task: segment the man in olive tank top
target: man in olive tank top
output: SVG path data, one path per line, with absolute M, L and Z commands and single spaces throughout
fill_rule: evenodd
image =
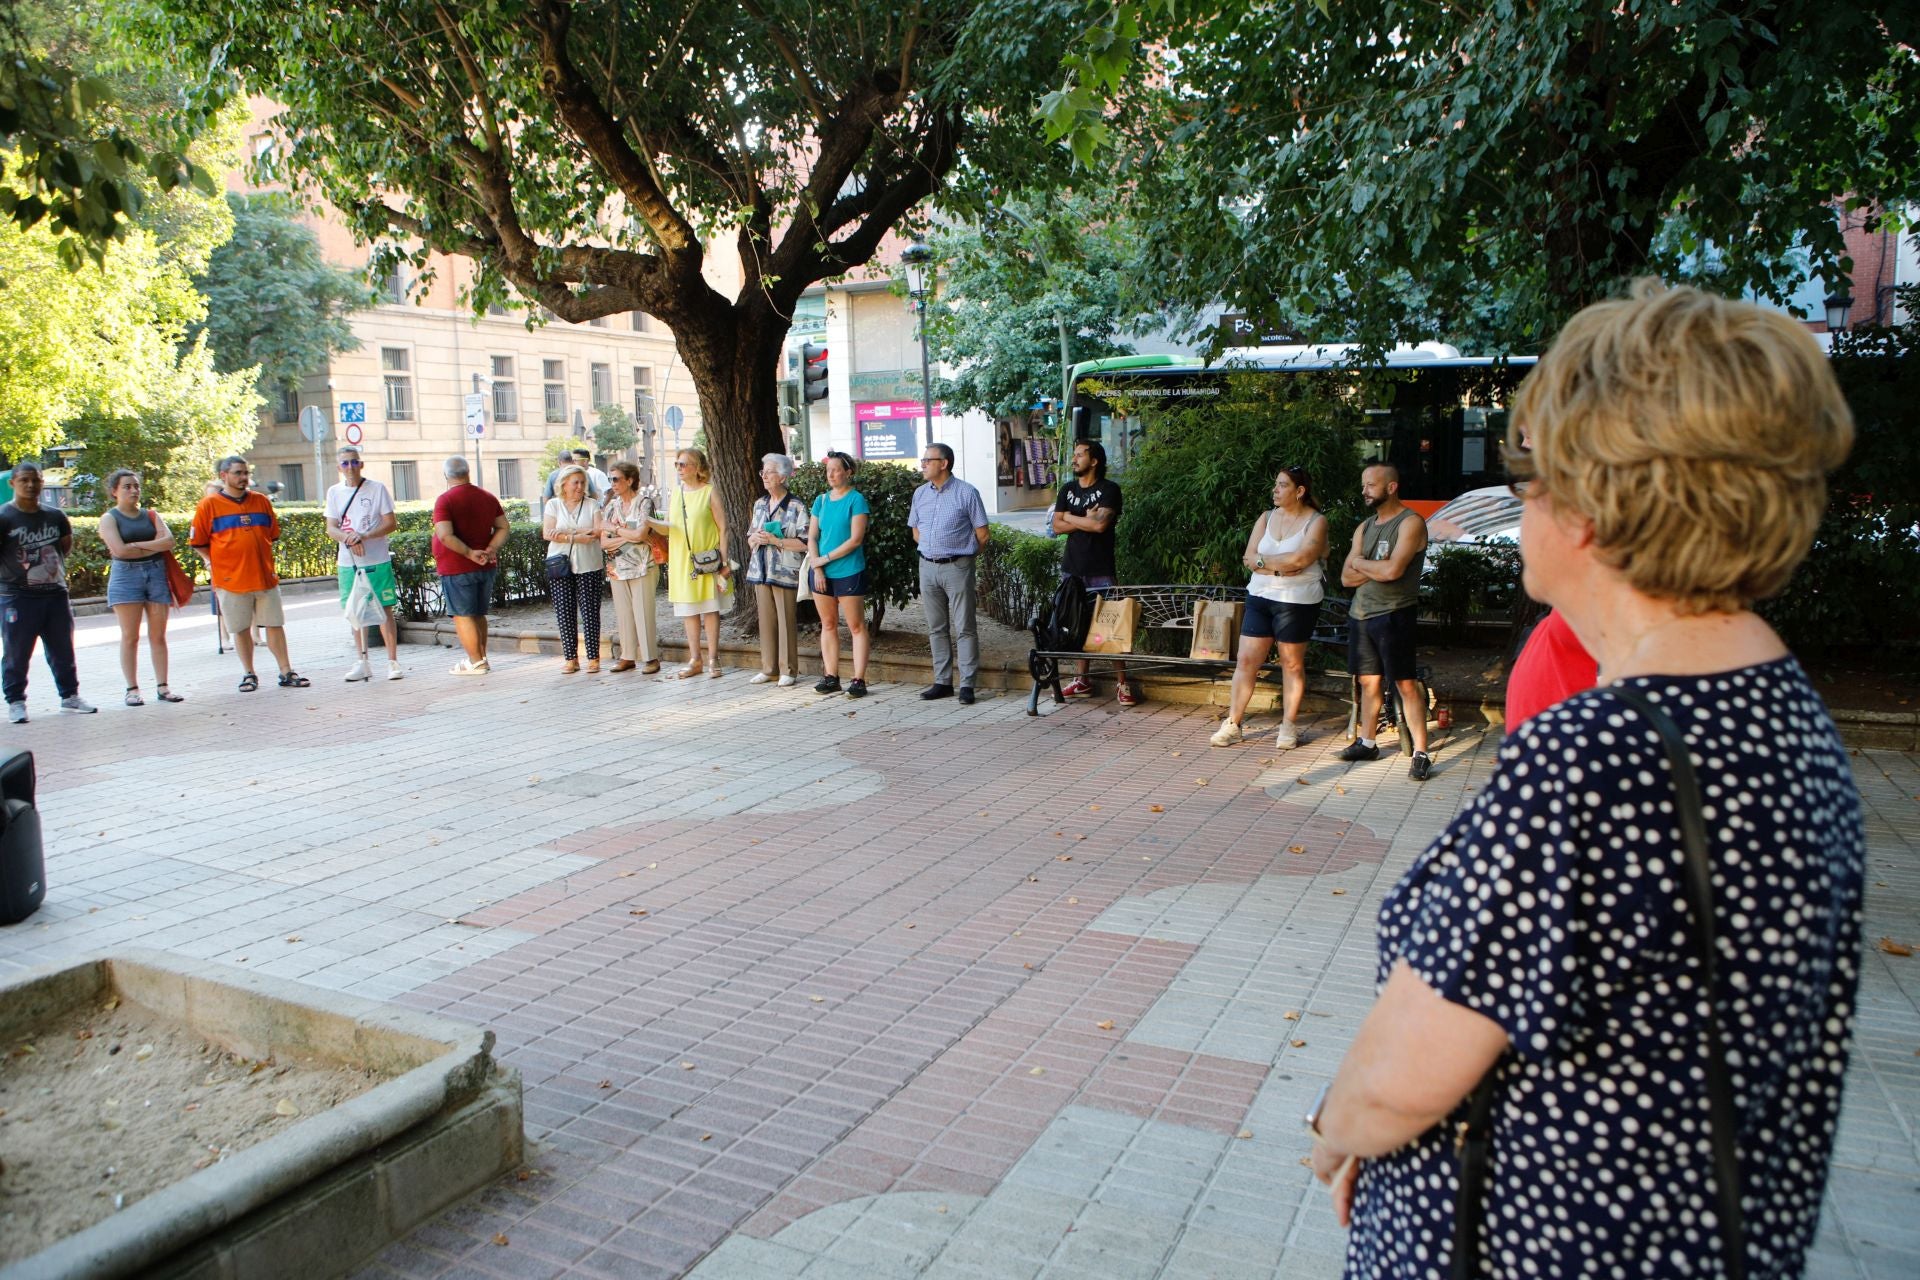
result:
M 1359 737 L 1339 755 L 1343 761 L 1377 760 L 1380 752 L 1373 738 L 1383 702 L 1383 676 L 1398 689 L 1414 749 L 1409 777 L 1424 782 L 1432 770 L 1427 748 L 1424 696 L 1415 677 L 1415 645 L 1420 577 L 1429 536 L 1423 518 L 1399 501 L 1399 472 L 1389 464 L 1373 464 L 1362 470 L 1362 500 L 1372 513 L 1356 530 L 1352 548 L 1342 568 L 1341 583 L 1355 590 L 1349 610 L 1349 671 L 1358 677 L 1360 688 Z

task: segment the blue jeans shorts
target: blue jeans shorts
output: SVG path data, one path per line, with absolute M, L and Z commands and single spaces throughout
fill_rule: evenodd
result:
M 486 617 L 489 611 L 496 569 L 489 567 L 471 572 L 441 577 L 441 584 L 448 617 Z
M 109 606 L 137 604 L 173 604 L 162 557 L 156 555 L 142 560 L 115 560 L 111 562 L 106 597 Z

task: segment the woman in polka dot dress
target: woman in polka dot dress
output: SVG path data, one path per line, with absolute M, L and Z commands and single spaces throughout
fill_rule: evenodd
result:
M 1688 289 L 1642 282 L 1627 299 L 1594 305 L 1573 319 L 1517 395 L 1512 418 L 1532 431 L 1530 454 L 1510 432 L 1508 462 L 1525 502 L 1521 539 L 1528 594 L 1558 609 L 1600 665 L 1600 686 L 1538 715 L 1505 741 L 1493 779 L 1391 892 L 1381 908 L 1378 999 L 1310 1120 L 1317 1168 L 1350 1232 L 1349 1276 L 1450 1277 L 1461 1169 L 1454 1140 L 1474 1086 L 1493 1071 L 1491 1147 L 1478 1231 L 1458 1275 L 1640 1277 L 1725 1276 L 1707 1092 L 1708 1010 L 1717 1018 L 1731 1085 L 1747 1277 L 1799 1276 L 1816 1229 L 1847 1057 L 1859 963 L 1864 827 L 1845 749 L 1802 668 L 1749 605 L 1781 591 L 1808 547 L 1825 502 L 1825 477 L 1851 447 L 1852 420 L 1816 343 L 1789 317 Z M 1708 840 L 1716 946 L 1713 990 L 1705 991 L 1691 938 L 1673 781 L 1660 738 L 1610 685 L 1638 688 L 1679 725 L 1699 782 Z

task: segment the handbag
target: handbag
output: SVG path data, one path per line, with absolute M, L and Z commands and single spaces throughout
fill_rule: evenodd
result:
M 546 575 L 549 580 L 565 579 L 574 573 L 571 550 L 568 551 L 551 554 L 545 560 Z M 577 517 L 569 516 L 569 532 L 578 532 Z M 556 518 L 556 532 L 559 527 L 559 522 Z M 583 501 L 581 508 L 584 511 L 586 505 Z M 564 515 L 565 509 L 563 501 L 562 510 Z
M 679 500 L 681 523 L 683 534 L 689 543 L 691 572 L 696 575 L 711 575 L 720 573 L 723 565 L 722 553 L 718 548 L 702 551 L 691 551 L 690 524 L 687 514 L 683 488 L 676 488 L 676 496 Z
M 1738 1163 L 1734 1140 L 1737 1119 L 1719 1019 L 1711 1004 L 1716 972 L 1711 870 L 1698 783 L 1681 733 L 1669 716 L 1637 689 L 1615 686 L 1608 691 L 1641 713 L 1662 740 L 1674 784 L 1676 807 L 1685 855 L 1682 881 L 1689 905 L 1690 936 L 1708 997 L 1706 1076 L 1720 1240 L 1728 1280 L 1745 1280 L 1744 1224 Z M 1474 1088 L 1458 1145 L 1461 1158 L 1460 1188 L 1456 1207 L 1451 1274 L 1455 1280 L 1472 1280 L 1484 1210 L 1485 1185 L 1491 1153 L 1491 1119 L 1498 1064 Z
M 190 603 L 194 594 L 194 584 L 177 558 L 172 552 L 165 552 L 162 556 L 170 596 L 174 607 L 183 607 Z

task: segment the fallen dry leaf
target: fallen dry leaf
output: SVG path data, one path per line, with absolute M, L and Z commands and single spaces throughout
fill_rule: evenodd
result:
M 1251 1139 L 1253 1135 L 1252 1131 L 1243 1129 L 1236 1134 L 1237 1138 L 1242 1140 Z
M 301 1113 L 299 1108 L 291 1099 L 282 1098 L 276 1103 L 275 1110 L 277 1115 L 285 1117 L 295 1116 Z
M 517 1171 L 516 1176 L 516 1181 L 528 1181 L 532 1176 L 532 1170 L 523 1168 Z
M 135 1060 L 139 1061 L 143 1061 L 152 1057 L 155 1051 L 154 1046 L 150 1043 L 139 1046 L 134 1055 Z
M 635 871 L 622 871 L 617 873 L 618 878 L 630 878 L 637 874 Z
M 1090 811 L 1094 811 L 1096 812 L 1100 810 L 1101 806 L 1097 804 L 1092 804 L 1088 806 Z
M 503 1233 L 497 1233 L 491 1238 L 494 1245 L 503 1247 L 509 1245 L 509 1237 Z
M 603 1090 L 613 1088 L 610 1079 L 602 1079 L 597 1083 L 596 1087 Z
M 918 926 L 913 923 L 906 923 L 905 928 L 910 930 L 915 928 Z
M 1914 954 L 1913 948 L 1907 944 L 1901 943 L 1887 937 L 1882 937 L 1878 943 L 1879 949 L 1885 953 L 1896 956 L 1909 957 Z
M 700 1142 L 707 1142 L 711 1140 L 713 1136 L 711 1133 L 703 1133 L 700 1138 Z
M 1045 1074 L 1045 1068 L 1036 1066 L 1030 1069 L 1028 1073 L 1031 1076 L 1040 1076 Z
M 1301 775 L 1296 779 L 1297 785 L 1310 785 L 1310 780 L 1306 775 Z
M 686 1070 L 691 1070 L 695 1069 L 695 1064 L 691 1061 L 682 1061 L 680 1064 L 681 1069 Z
M 825 997 L 818 995 L 809 996 L 810 1001 L 814 1003 L 824 1003 Z
M 1177 750 L 1170 753 L 1172 757 L 1177 758 L 1181 757 L 1183 753 Z
M 1194 782 L 1196 786 L 1205 786 L 1209 785 L 1209 779 L 1205 777 L 1195 778 Z
M 629 911 L 630 916 L 636 916 L 643 917 L 649 914 L 648 910 L 640 909 L 634 909 Z
M 1101 1030 L 1110 1031 L 1115 1028 L 1115 1022 L 1111 1019 L 1106 1019 L 1096 1023 L 1096 1027 Z
M 1282 1014 L 1283 1020 L 1292 1021 L 1298 1021 L 1301 1015 L 1299 1010 L 1289 1010 Z
M 1294 1039 L 1289 1042 L 1292 1047 L 1299 1048 L 1306 1047 L 1307 1043 L 1304 1039 Z
M 1055 860 L 1063 862 L 1071 862 L 1073 858 L 1069 855 L 1057 855 Z
M 1259 764 L 1263 766 L 1270 766 L 1276 761 L 1271 757 L 1260 759 Z
M 945 1205 L 936 1206 L 936 1213 L 940 1214 L 944 1214 L 948 1213 L 948 1207 Z
M 1343 795 L 1347 793 L 1347 789 L 1342 785 L 1336 784 L 1335 789 L 1337 794 Z
M 1164 813 L 1164 806 L 1157 804 L 1149 805 L 1149 812 L 1154 813 Z
M 291 935 L 288 935 L 285 940 L 288 943 L 297 943 L 303 940 L 301 936 L 302 935 L 295 934 Z
M 1076 897 L 1069 897 L 1067 901 L 1069 905 L 1078 905 L 1080 900 Z
M 659 863 L 653 862 L 648 864 L 646 869 L 651 870 L 657 869 Z
M 1332 890 L 1332 896 L 1340 896 L 1345 895 L 1347 891 L 1344 889 L 1336 889 Z
M 1289 853 L 1298 855 L 1306 852 L 1305 846 L 1301 845 L 1292 845 L 1287 848 Z
M 1032 970 L 1034 966 L 1030 963 L 1023 964 L 1023 969 Z

